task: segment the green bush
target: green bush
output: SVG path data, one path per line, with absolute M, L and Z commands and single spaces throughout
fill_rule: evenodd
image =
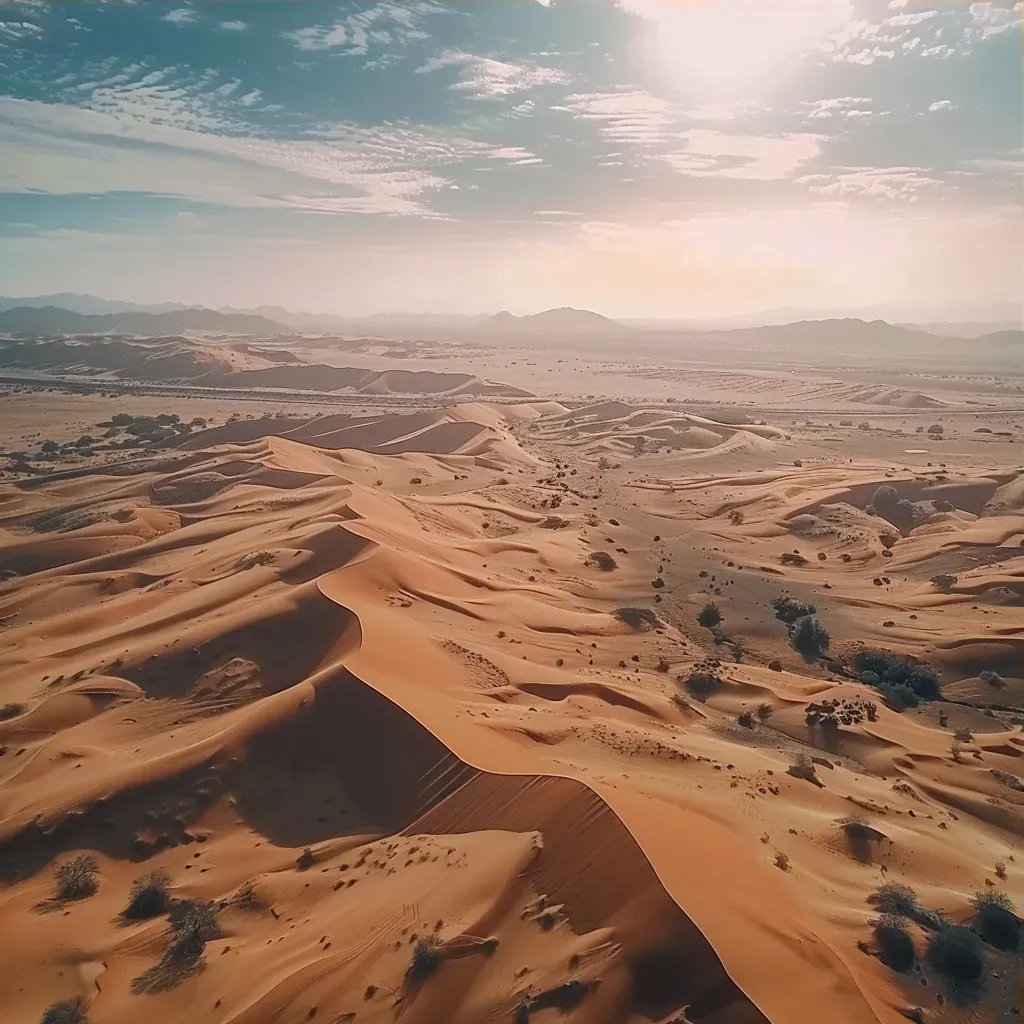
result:
M 789 628 L 790 642 L 794 649 L 806 657 L 819 657 L 827 651 L 831 638 L 828 632 L 814 616 L 805 616 L 798 619 Z
M 699 612 L 697 616 L 697 622 L 701 627 L 712 629 L 718 626 L 723 620 L 722 613 L 716 604 L 712 602 L 707 602 Z
M 914 966 L 916 955 L 912 937 L 902 917 L 884 914 L 875 922 L 874 933 L 879 951 L 880 958 L 885 965 L 898 972 L 906 972 Z

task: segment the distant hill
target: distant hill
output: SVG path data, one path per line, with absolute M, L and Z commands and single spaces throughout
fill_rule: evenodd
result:
M 94 315 L 128 312 L 138 312 L 159 313 L 183 310 L 193 308 L 181 303 L 169 302 L 149 305 L 101 298 L 92 295 L 73 293 L 56 293 L 48 295 L 27 297 L 16 297 L 0 296 L 0 312 L 19 307 L 56 307 L 81 314 Z
M 94 315 L 83 314 L 54 306 L 38 307 L 22 306 L 0 312 L 0 333 L 59 334 L 108 334 L 161 335 L 192 331 L 220 332 L 235 334 L 272 334 L 291 333 L 288 327 L 261 316 L 249 314 L 227 314 L 207 309 L 186 309 L 160 313 L 137 312 L 133 311 Z
M 542 335 L 598 334 L 621 333 L 627 330 L 622 324 L 594 312 L 566 307 L 561 307 L 530 315 L 516 316 L 505 310 L 480 322 L 478 328 L 484 330 Z
M 1001 344 L 1009 344 L 1024 345 L 1024 330 L 1018 329 L 1010 329 L 1006 330 L 1001 330 L 983 335 L 976 339 L 977 341 Z

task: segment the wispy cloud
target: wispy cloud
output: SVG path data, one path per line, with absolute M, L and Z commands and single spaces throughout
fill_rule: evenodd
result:
M 758 180 L 773 180 L 787 178 L 796 170 L 819 154 L 821 137 L 813 134 L 790 134 L 774 136 L 762 136 L 731 134 L 708 130 L 691 130 L 683 133 L 684 147 L 666 155 L 665 159 L 680 173 L 697 176 Z
M 434 6 L 421 0 L 386 1 L 366 5 L 364 8 L 330 24 L 320 24 L 286 32 L 281 35 L 301 50 L 316 51 L 344 48 L 349 55 L 366 55 L 372 43 L 381 44 L 396 43 L 400 45 L 428 38 L 419 26 L 424 17 L 436 11 Z
M 502 97 L 529 91 L 545 85 L 564 84 L 569 81 L 569 76 L 565 71 L 524 61 L 504 61 L 459 51 L 447 50 L 427 61 L 415 71 L 422 74 L 453 66 L 460 68 L 459 80 L 451 87 L 481 99 Z
M 162 20 L 178 26 L 182 26 L 194 23 L 198 21 L 198 16 L 196 12 L 189 8 L 178 8 L 168 12 L 162 16 Z
M 931 112 L 948 111 L 954 110 L 954 105 L 949 99 L 945 99 L 932 102 L 927 109 Z
M 246 22 L 238 20 L 222 21 L 219 27 L 224 30 L 235 32 L 243 32 L 248 29 L 248 25 Z
M 672 102 L 642 90 L 578 93 L 570 95 L 552 109 L 568 112 L 578 119 L 595 123 L 603 135 L 617 142 L 626 142 L 642 147 L 660 146 L 664 143 L 671 128 L 677 124 L 678 109 Z
M 848 117 L 852 115 L 861 115 L 869 113 L 872 105 L 872 99 L 863 97 L 838 97 L 812 101 L 804 101 L 802 105 L 807 109 L 807 118 L 812 119 L 828 119 L 834 117 Z
M 1011 7 L 987 1 L 971 3 L 969 9 L 973 24 L 980 34 L 981 39 L 986 39 L 1012 30 L 1021 26 L 1024 9 L 1024 4 L 1017 2 Z
M 806 185 L 811 191 L 835 198 L 865 198 L 917 202 L 923 192 L 940 187 L 943 183 L 924 167 L 896 167 L 883 168 L 860 167 L 839 169 L 828 173 L 808 175 L 798 179 L 798 183 Z

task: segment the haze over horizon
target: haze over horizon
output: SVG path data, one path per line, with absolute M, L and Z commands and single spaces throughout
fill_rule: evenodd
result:
M 771 5 L 737 1 L 596 0 L 450 5 L 421 2 L 311 3 L 53 4 L 7 0 L 0 3 L 0 256 L 3 294 L 90 293 L 134 302 L 293 309 L 351 315 L 397 310 L 476 314 L 507 309 L 518 315 L 567 305 L 618 318 L 700 319 L 782 308 L 836 310 L 885 309 L 892 320 L 998 319 L 1021 298 L 1021 95 L 1006 82 L 1020 79 L 1022 2 L 931 3 L 900 0 L 781 0 Z

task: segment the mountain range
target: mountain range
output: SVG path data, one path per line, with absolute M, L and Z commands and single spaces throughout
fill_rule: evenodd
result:
M 54 306 L 19 306 L 0 311 L 0 333 L 59 334 L 106 334 L 163 335 L 194 331 L 261 335 L 291 333 L 291 328 L 258 315 L 189 308 L 158 313 L 134 311 L 99 314 L 85 314 Z
M 259 316 L 274 323 L 278 332 L 285 328 L 304 333 L 386 334 L 397 332 L 421 332 L 426 336 L 473 329 L 484 323 L 495 332 L 534 334 L 614 333 L 624 329 L 642 331 L 700 332 L 781 326 L 803 321 L 817 322 L 850 319 L 879 321 L 940 336 L 973 338 L 1003 330 L 1021 330 L 1021 306 L 1005 303 L 983 308 L 960 304 L 943 308 L 941 320 L 934 310 L 897 310 L 880 306 L 844 310 L 789 307 L 718 318 L 686 319 L 622 318 L 613 321 L 588 311 L 563 308 L 529 316 L 515 316 L 507 311 L 497 314 L 449 314 L 406 312 L 384 312 L 359 317 L 291 310 L 275 305 L 262 305 L 253 309 L 223 306 L 215 311 L 227 315 Z M 177 303 L 141 304 L 74 293 L 57 293 L 48 295 L 25 297 L 0 297 L 0 313 L 18 307 L 54 307 L 86 315 L 137 313 L 160 314 L 205 308 Z M 913 321 L 906 313 L 917 312 L 921 317 Z

